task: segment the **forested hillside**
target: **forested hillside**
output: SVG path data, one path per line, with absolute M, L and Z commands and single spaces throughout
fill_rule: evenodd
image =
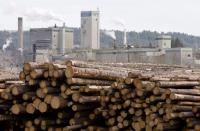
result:
M 183 33 L 172 32 L 166 33 L 161 33 L 148 31 L 144 31 L 140 32 L 130 31 L 131 32 L 127 32 L 127 41 L 129 45 L 133 45 L 136 47 L 148 47 L 149 45 L 153 45 L 155 42 L 155 38 L 160 35 L 165 35 L 163 34 L 171 35 L 173 39 L 173 41 L 176 41 L 178 38 L 178 42 L 182 44 L 185 47 L 200 47 L 200 37 L 190 35 Z M 5 42 L 8 37 L 12 37 L 13 41 L 12 45 L 8 48 L 16 48 L 17 42 L 17 32 L 15 31 L 10 32 L 6 31 L 0 31 L 0 48 L 2 48 L 2 46 Z M 103 30 L 101 30 L 101 37 L 100 35 L 101 47 L 107 48 L 105 47 L 112 47 L 113 39 L 109 36 L 105 34 Z M 74 30 L 74 43 L 75 45 L 79 45 L 80 43 L 80 28 L 73 28 Z M 116 42 L 118 45 L 122 43 L 123 41 L 123 32 L 121 31 L 117 31 L 117 30 L 115 31 L 116 37 Z M 29 44 L 29 33 L 30 32 L 26 31 L 24 33 L 24 40 L 25 46 L 27 49 L 30 45 Z

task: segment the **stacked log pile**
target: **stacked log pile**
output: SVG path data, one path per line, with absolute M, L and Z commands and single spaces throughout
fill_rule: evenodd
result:
M 37 63 L 25 63 L 22 71 L 19 75 L 20 81 L 6 81 L 1 84 L 0 115 L 1 126 L 2 130 L 10 129 L 31 131 L 34 130 L 64 131 L 72 130 L 95 131 L 134 130 L 138 131 L 143 130 L 151 131 L 152 130 L 200 130 L 200 70 L 187 68 L 186 67 L 148 64 L 132 64 L 128 63 L 122 64 L 104 64 L 91 62 L 69 61 L 64 64 L 50 63 L 39 64 Z

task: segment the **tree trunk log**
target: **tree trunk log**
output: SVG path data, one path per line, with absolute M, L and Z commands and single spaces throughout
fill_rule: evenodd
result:
M 160 87 L 161 87 L 165 88 L 163 87 L 168 88 L 166 87 L 173 88 L 185 88 L 183 87 L 187 88 L 191 87 L 198 86 L 200 85 L 200 83 L 196 81 L 161 81 L 156 84 Z
M 106 85 L 107 86 L 112 84 L 112 81 L 100 80 L 85 79 L 77 78 L 70 78 L 72 79 L 67 79 L 67 83 L 70 85 Z
M 72 67 L 68 66 L 66 69 L 65 74 L 67 78 L 71 78 L 75 77 L 82 78 L 100 79 L 109 80 L 116 80 L 118 78 L 123 78 L 127 77 L 127 73 L 126 72 L 112 71 L 111 69 L 109 70 L 96 69 L 86 68 L 82 68 Z

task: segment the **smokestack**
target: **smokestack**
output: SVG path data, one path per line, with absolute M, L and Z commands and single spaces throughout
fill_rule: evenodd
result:
M 60 38 L 61 36 L 60 47 L 60 52 L 61 54 L 65 54 L 65 35 L 66 37 L 65 32 L 65 23 L 63 23 L 63 27 L 61 29 L 61 34 Z
M 124 42 L 123 43 L 126 48 L 127 46 L 127 38 L 126 33 L 126 29 L 124 29 Z
M 23 18 L 22 17 L 18 17 L 18 48 L 21 52 L 21 55 L 23 55 Z

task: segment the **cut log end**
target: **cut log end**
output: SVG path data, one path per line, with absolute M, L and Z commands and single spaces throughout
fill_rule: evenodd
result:
M 35 110 L 35 108 L 32 103 L 31 103 L 27 105 L 26 108 L 26 112 L 30 114 L 34 114 Z
M 58 97 L 52 97 L 51 102 L 51 107 L 54 109 L 58 109 L 60 106 L 61 105 L 60 100 Z
M 41 102 L 39 105 L 39 111 L 42 113 L 48 112 L 47 111 L 48 108 L 46 103 L 45 102 Z

